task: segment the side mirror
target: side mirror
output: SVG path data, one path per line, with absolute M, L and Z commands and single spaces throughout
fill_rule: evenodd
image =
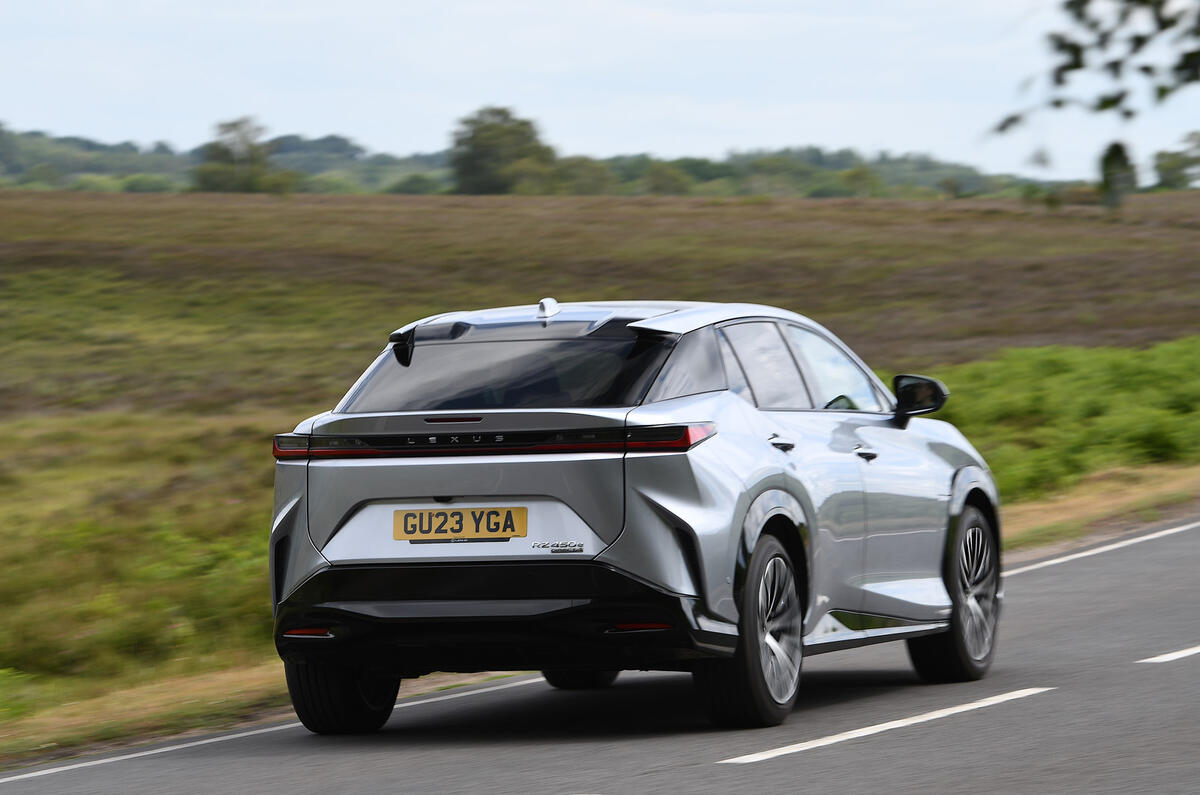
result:
M 943 383 L 938 380 L 918 375 L 903 374 L 893 377 L 893 390 L 897 400 L 895 412 L 895 422 L 902 428 L 906 426 L 910 417 L 934 412 L 943 407 L 950 393 Z

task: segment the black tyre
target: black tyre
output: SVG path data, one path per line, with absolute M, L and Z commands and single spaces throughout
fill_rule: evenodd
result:
M 735 727 L 760 727 L 778 725 L 784 721 L 792 709 L 798 694 L 802 656 L 803 624 L 799 581 L 790 558 L 779 540 L 765 534 L 759 541 L 751 558 L 740 599 L 739 644 L 733 659 L 707 662 L 693 672 L 694 682 L 710 717 L 717 725 Z
M 304 726 L 316 734 L 347 734 L 375 732 L 384 725 L 393 711 L 400 682 L 398 675 L 324 663 L 310 662 L 299 663 L 285 662 L 286 680 L 295 712 Z
M 953 603 L 949 632 L 912 639 L 907 642 L 910 659 L 919 675 L 929 682 L 949 682 L 977 680 L 984 676 L 992 663 L 999 613 L 999 557 L 994 533 L 986 517 L 976 507 L 968 506 L 959 519 L 953 549 L 946 562 L 945 581 Z
M 619 674 L 619 670 L 575 669 L 548 669 L 541 672 L 543 676 L 549 684 L 558 689 L 569 690 L 588 690 L 603 689 L 613 685 Z

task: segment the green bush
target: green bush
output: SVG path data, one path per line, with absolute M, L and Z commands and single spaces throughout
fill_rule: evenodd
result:
M 932 374 L 944 379 L 953 396 L 938 417 L 955 423 L 988 460 L 1008 501 L 1036 497 L 1071 484 L 1083 474 L 1110 466 L 1200 461 L 1200 383 L 1193 374 L 1200 370 L 1200 337 L 1191 337 L 1142 349 L 1048 347 L 1005 351 L 998 359 L 956 366 Z
M 101 192 L 117 192 L 122 190 L 122 181 L 114 177 L 97 174 L 82 174 L 71 183 L 70 189 L 74 191 Z
M 121 180 L 121 188 L 124 192 L 135 193 L 153 193 L 174 192 L 177 188 L 176 183 L 168 177 L 160 174 L 132 174 Z
M 384 193 L 415 195 L 423 195 L 437 193 L 441 186 L 435 179 L 425 174 L 418 173 L 410 175 L 394 183 L 385 189 Z

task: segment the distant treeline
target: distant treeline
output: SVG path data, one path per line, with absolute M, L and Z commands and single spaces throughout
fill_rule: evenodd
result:
M 485 108 L 460 121 L 449 150 L 403 156 L 370 152 L 347 137 L 334 134 L 312 139 L 293 134 L 267 138 L 264 130 L 248 118 L 221 123 L 213 142 L 182 152 L 162 141 L 144 147 L 130 141 L 108 144 L 77 136 L 53 136 L 41 131 L 13 132 L 0 125 L 0 187 L 140 192 L 193 190 L 334 193 L 505 193 L 531 195 L 763 195 L 813 197 L 879 196 L 910 198 L 1017 195 L 1027 198 L 1063 187 L 1007 175 L 988 175 L 966 165 L 945 162 L 925 154 L 881 152 L 869 157 L 847 148 L 832 150 L 814 146 L 732 152 L 721 159 L 690 157 L 663 160 L 643 153 L 605 158 L 560 155 L 539 139 L 535 124 L 503 108 Z M 1160 153 L 1165 187 L 1188 187 L 1192 159 L 1182 153 Z

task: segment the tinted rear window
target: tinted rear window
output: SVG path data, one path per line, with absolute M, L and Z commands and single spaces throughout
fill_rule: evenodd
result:
M 345 400 L 339 411 L 350 413 L 401 411 L 465 410 L 524 408 L 581 408 L 637 405 L 670 351 L 673 340 L 653 334 L 615 338 L 554 339 L 493 342 L 416 342 L 409 365 L 402 365 L 390 348 L 379 357 L 357 390 Z
M 685 334 L 678 342 L 646 398 L 647 402 L 652 402 L 725 389 L 726 385 L 719 353 L 716 346 L 715 334 L 710 326 Z

